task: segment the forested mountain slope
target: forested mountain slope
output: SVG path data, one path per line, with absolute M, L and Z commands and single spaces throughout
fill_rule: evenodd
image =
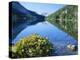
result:
M 13 40 L 18 34 L 19 33 L 26 27 L 30 25 L 36 24 L 36 23 L 44 21 L 44 19 L 45 17 L 36 13 L 36 12 L 31 11 L 25 8 L 18 2 L 10 2 L 9 5 L 10 6 L 9 9 L 10 10 L 9 13 L 10 20 L 9 18 L 10 24 L 11 28 L 12 26 L 11 31 L 11 35 L 13 36 L 10 36 L 10 39 Z
M 78 34 L 77 36 L 78 32 L 78 6 L 74 5 L 66 5 L 66 6 L 57 11 L 56 12 L 49 15 L 48 15 L 46 19 L 48 19 L 46 20 L 55 25 L 64 31 L 69 33 L 71 35 L 76 39 L 78 38 Z

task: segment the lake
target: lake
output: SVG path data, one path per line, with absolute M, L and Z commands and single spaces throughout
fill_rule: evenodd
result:
M 78 44 L 77 40 L 76 40 L 71 36 L 65 32 L 61 30 L 55 26 L 50 23 L 46 21 L 45 22 L 41 22 L 34 25 L 29 26 L 22 30 L 12 42 L 14 43 L 14 44 L 22 38 L 34 33 L 36 33 L 44 37 L 47 37 L 48 38 L 50 42 L 52 42 L 55 48 L 55 53 L 53 55 L 57 56 L 61 55 L 59 56 L 64 55 L 73 55 L 79 53 L 76 51 L 70 51 L 67 47 L 68 43 L 69 44 L 79 45 Z

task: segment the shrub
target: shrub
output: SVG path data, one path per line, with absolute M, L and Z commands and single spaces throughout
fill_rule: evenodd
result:
M 15 52 L 11 51 L 13 52 L 13 57 L 21 58 L 30 57 L 38 57 L 45 56 L 49 56 L 53 50 L 53 46 L 49 41 L 47 38 L 42 37 L 37 34 L 33 34 L 27 37 L 23 38 L 16 43 L 15 46 L 14 46 L 16 51 Z M 14 50 L 13 48 L 12 50 Z M 14 56 L 14 54 L 15 54 L 15 55 Z

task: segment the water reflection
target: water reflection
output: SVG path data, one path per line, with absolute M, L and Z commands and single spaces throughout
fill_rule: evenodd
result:
M 22 38 L 34 33 L 40 34 L 41 36 L 46 37 L 50 40 L 50 43 L 51 41 L 54 45 L 55 49 L 55 55 L 70 55 L 77 54 L 77 51 L 73 51 L 75 52 L 69 50 L 67 47 L 68 44 L 72 44 L 77 45 L 77 43 L 78 45 L 77 40 L 76 41 L 73 37 L 62 31 L 53 25 L 46 21 L 45 22 L 41 22 L 34 25 L 32 25 L 28 27 L 27 27 L 22 31 L 18 34 L 18 35 L 13 41 L 14 44 Z

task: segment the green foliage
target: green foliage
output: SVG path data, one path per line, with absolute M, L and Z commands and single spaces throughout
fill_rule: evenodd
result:
M 69 5 L 65 6 L 59 10 L 54 13 L 53 13 L 48 16 L 47 17 L 46 19 L 48 19 L 46 20 L 58 27 L 64 31 L 68 33 L 76 39 L 78 38 L 78 7 L 75 5 Z
M 53 49 L 53 45 L 48 41 L 49 40 L 45 38 L 40 36 L 37 34 L 33 34 L 27 37 L 23 38 L 16 43 L 12 48 L 12 57 L 16 58 L 14 57 L 19 58 L 32 57 L 36 57 L 45 56 L 49 56 L 51 53 Z

